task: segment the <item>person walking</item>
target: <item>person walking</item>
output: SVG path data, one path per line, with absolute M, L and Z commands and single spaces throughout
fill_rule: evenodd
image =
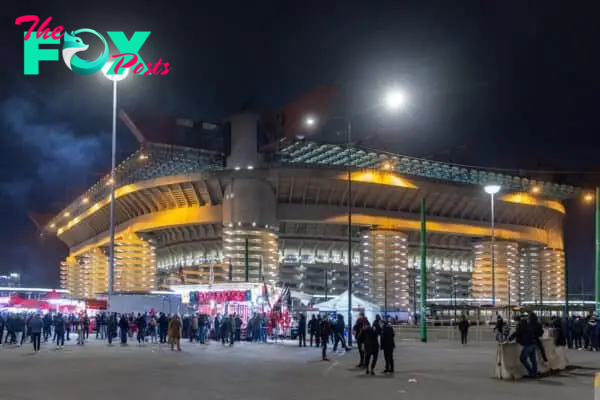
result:
M 31 334 L 34 352 L 39 352 L 41 343 L 41 336 L 43 328 L 43 322 L 39 314 L 35 314 L 29 323 L 29 331 Z
M 468 340 L 468 332 L 470 325 L 465 315 L 464 314 L 458 324 L 458 328 L 460 333 L 461 339 L 461 343 L 462 345 L 466 345 Z
M 357 345 L 359 352 L 359 364 L 355 367 L 360 368 L 365 367 L 365 355 L 364 348 L 361 337 L 361 333 L 366 326 L 369 326 L 369 322 L 365 316 L 363 312 L 361 312 L 353 328 L 353 330 L 356 340 Z
M 366 368 L 366 374 L 375 375 L 374 370 L 377 362 L 379 350 L 380 350 L 376 332 L 371 326 L 367 323 L 360 333 L 359 337 L 360 343 L 362 343 L 364 354 L 364 364 Z
M 172 319 L 170 320 L 168 328 L 168 342 L 171 348 L 171 352 L 175 350 L 175 344 L 178 352 L 182 350 L 180 345 L 182 325 L 178 315 L 174 315 Z
M 334 341 L 333 352 L 336 352 L 339 344 L 341 343 L 341 347 L 346 351 L 350 351 L 347 345 L 344 337 L 345 327 L 345 322 L 342 315 L 338 313 L 336 323 L 334 327 L 333 326 L 335 339 Z
M 383 323 L 380 339 L 381 347 L 384 353 L 385 365 L 384 373 L 394 373 L 394 359 L 393 354 L 395 347 L 395 342 L 394 338 L 395 334 L 393 328 L 386 319 Z
M 299 347 L 306 347 L 306 327 L 307 329 L 306 317 L 304 314 L 300 314 L 298 326 Z M 312 347 L 312 342 L 311 345 Z

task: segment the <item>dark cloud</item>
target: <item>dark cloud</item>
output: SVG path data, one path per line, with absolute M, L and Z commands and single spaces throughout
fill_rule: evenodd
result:
M 27 219 L 27 211 L 56 211 L 61 205 L 56 203 L 68 199 L 67 191 L 75 186 L 87 186 L 94 177 L 94 172 L 106 170 L 109 163 L 110 134 L 103 132 L 86 132 L 73 125 L 70 121 L 81 121 L 81 115 L 71 115 L 63 108 L 61 113 L 56 104 L 65 104 L 64 101 L 47 105 L 31 92 L 21 96 L 12 96 L 0 104 L 0 126 L 2 133 L 0 140 L 0 207 L 4 211 L 0 245 L 3 261 L 0 271 L 20 271 L 26 283 L 39 284 L 43 282 L 56 285 L 58 275 L 57 260 L 68 250 L 54 239 L 41 240 L 32 222 Z M 48 259 L 53 260 L 50 266 Z
M 11 98 L 0 105 L 0 120 L 10 139 L 6 141 L 10 148 L 2 148 L 2 158 L 12 161 L 3 167 L 0 173 L 2 181 L 0 188 L 6 194 L 19 206 L 31 206 L 28 196 L 38 189 L 54 190 L 65 186 L 68 181 L 81 182 L 99 164 L 103 164 L 110 141 L 110 135 L 102 132 L 87 134 L 76 133 L 66 121 L 55 120 L 51 123 L 44 122 L 48 116 L 44 113 L 44 109 L 32 101 L 21 98 Z

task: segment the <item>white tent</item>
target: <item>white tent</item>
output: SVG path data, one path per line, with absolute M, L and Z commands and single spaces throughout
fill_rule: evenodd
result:
M 354 323 L 360 312 L 364 312 L 369 321 L 374 321 L 375 315 L 381 312 L 380 307 L 372 303 L 362 299 L 352 294 L 352 319 L 351 323 Z M 326 301 L 315 305 L 314 307 L 320 310 L 325 311 L 335 310 L 336 312 L 342 314 L 346 320 L 347 319 L 348 309 L 348 298 L 349 294 L 347 291 Z

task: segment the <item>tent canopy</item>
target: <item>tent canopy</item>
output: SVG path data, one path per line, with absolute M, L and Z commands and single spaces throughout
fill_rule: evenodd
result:
M 317 304 L 313 307 L 320 309 L 327 310 L 336 310 L 339 312 L 348 310 L 348 300 L 349 294 L 347 290 L 341 294 L 327 301 Z M 371 303 L 356 296 L 352 294 L 352 306 L 353 310 L 358 308 L 363 309 L 367 312 L 374 313 L 380 312 L 380 307 L 375 304 Z

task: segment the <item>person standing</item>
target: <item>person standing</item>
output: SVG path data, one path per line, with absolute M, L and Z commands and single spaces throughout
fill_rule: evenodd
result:
M 359 336 L 360 343 L 362 343 L 364 350 L 364 364 L 366 368 L 366 374 L 374 375 L 374 369 L 376 365 L 378 357 L 379 350 L 379 344 L 377 339 L 377 335 L 374 329 L 367 323 L 362 330 Z
M 171 347 L 171 351 L 174 351 L 176 344 L 177 351 L 181 351 L 180 341 L 181 335 L 182 324 L 180 320 L 178 315 L 174 315 L 169 323 L 168 330 L 168 341 Z
M 394 373 L 394 359 L 393 355 L 395 347 L 395 342 L 394 338 L 395 334 L 393 328 L 386 319 L 383 323 L 380 339 L 382 349 L 384 354 L 385 364 L 385 368 L 384 373 Z
M 136 323 L 137 333 L 137 337 L 138 346 L 142 347 L 145 343 L 145 341 L 146 331 L 147 325 L 145 317 L 140 313 L 139 312 L 135 322 Z
M 54 321 L 55 332 L 57 349 L 59 350 L 63 348 L 65 341 L 65 332 L 67 328 L 67 324 L 62 314 L 59 313 Z
M 468 332 L 470 325 L 465 315 L 464 314 L 458 324 L 458 328 L 460 333 L 461 339 L 461 343 L 462 345 L 466 345 L 468 340 Z
M 158 321 L 159 338 L 159 342 L 162 344 L 166 343 L 167 339 L 166 341 L 168 330 L 169 320 L 166 315 L 162 312 L 161 311 Z
M 150 318 L 149 325 L 149 332 L 151 343 L 157 343 L 157 329 L 158 323 L 155 316 L 153 314 Z
M 369 323 L 363 312 L 361 312 L 353 328 L 353 332 L 355 336 L 357 345 L 359 352 L 359 364 L 355 367 L 360 368 L 365 367 L 365 353 L 364 348 L 361 337 L 361 334 L 364 328 L 369 325 Z
M 112 342 L 115 337 L 117 337 L 118 325 L 117 317 L 115 313 L 112 313 L 108 318 L 108 322 L 107 320 L 106 324 L 108 343 L 109 346 L 112 346 Z
M 22 315 L 17 315 L 14 320 L 14 325 L 13 327 L 16 339 L 17 347 L 21 347 L 24 341 L 25 336 L 26 324 L 25 320 Z
M 328 318 L 324 317 L 321 321 L 320 330 L 321 335 L 322 357 L 322 361 L 330 361 L 327 357 L 327 346 L 328 340 L 330 336 L 332 328 Z
M 501 342 L 505 341 L 504 340 L 504 325 L 505 325 L 504 321 L 500 315 L 498 313 L 496 323 L 494 329 L 496 333 L 496 341 Z
M 37 314 L 29 321 L 29 331 L 31 334 L 34 352 L 39 352 L 41 343 L 41 336 L 43 328 L 43 322 L 39 314 Z
M 306 317 L 304 314 L 300 314 L 298 326 L 299 347 L 306 347 L 306 327 L 307 329 Z M 312 336 L 311 338 L 311 347 L 312 345 Z
M 240 342 L 241 340 L 241 335 L 243 322 L 239 314 L 235 314 L 235 323 L 236 327 L 235 336 L 235 341 Z
M 119 322 L 119 327 L 121 343 L 123 346 L 127 345 L 128 332 L 129 328 L 129 322 L 125 314 L 122 314 L 120 319 Z
M 317 318 L 316 325 L 316 334 L 315 332 L 316 347 L 321 347 L 321 343 L 320 345 L 322 334 L 321 332 L 322 328 L 322 318 L 320 314 Z
M 190 335 L 189 339 L 190 343 L 197 339 L 198 337 L 199 322 L 198 318 L 196 314 L 195 314 L 191 316 L 190 327 Z
M 313 341 L 315 337 L 317 330 L 317 320 L 314 314 L 313 314 L 311 319 L 308 323 L 308 329 L 310 337 L 310 346 L 313 347 Z
M 42 318 L 43 328 L 43 337 L 44 343 L 48 342 L 49 339 L 51 334 L 52 322 L 53 324 L 52 318 L 50 313 L 48 313 Z

